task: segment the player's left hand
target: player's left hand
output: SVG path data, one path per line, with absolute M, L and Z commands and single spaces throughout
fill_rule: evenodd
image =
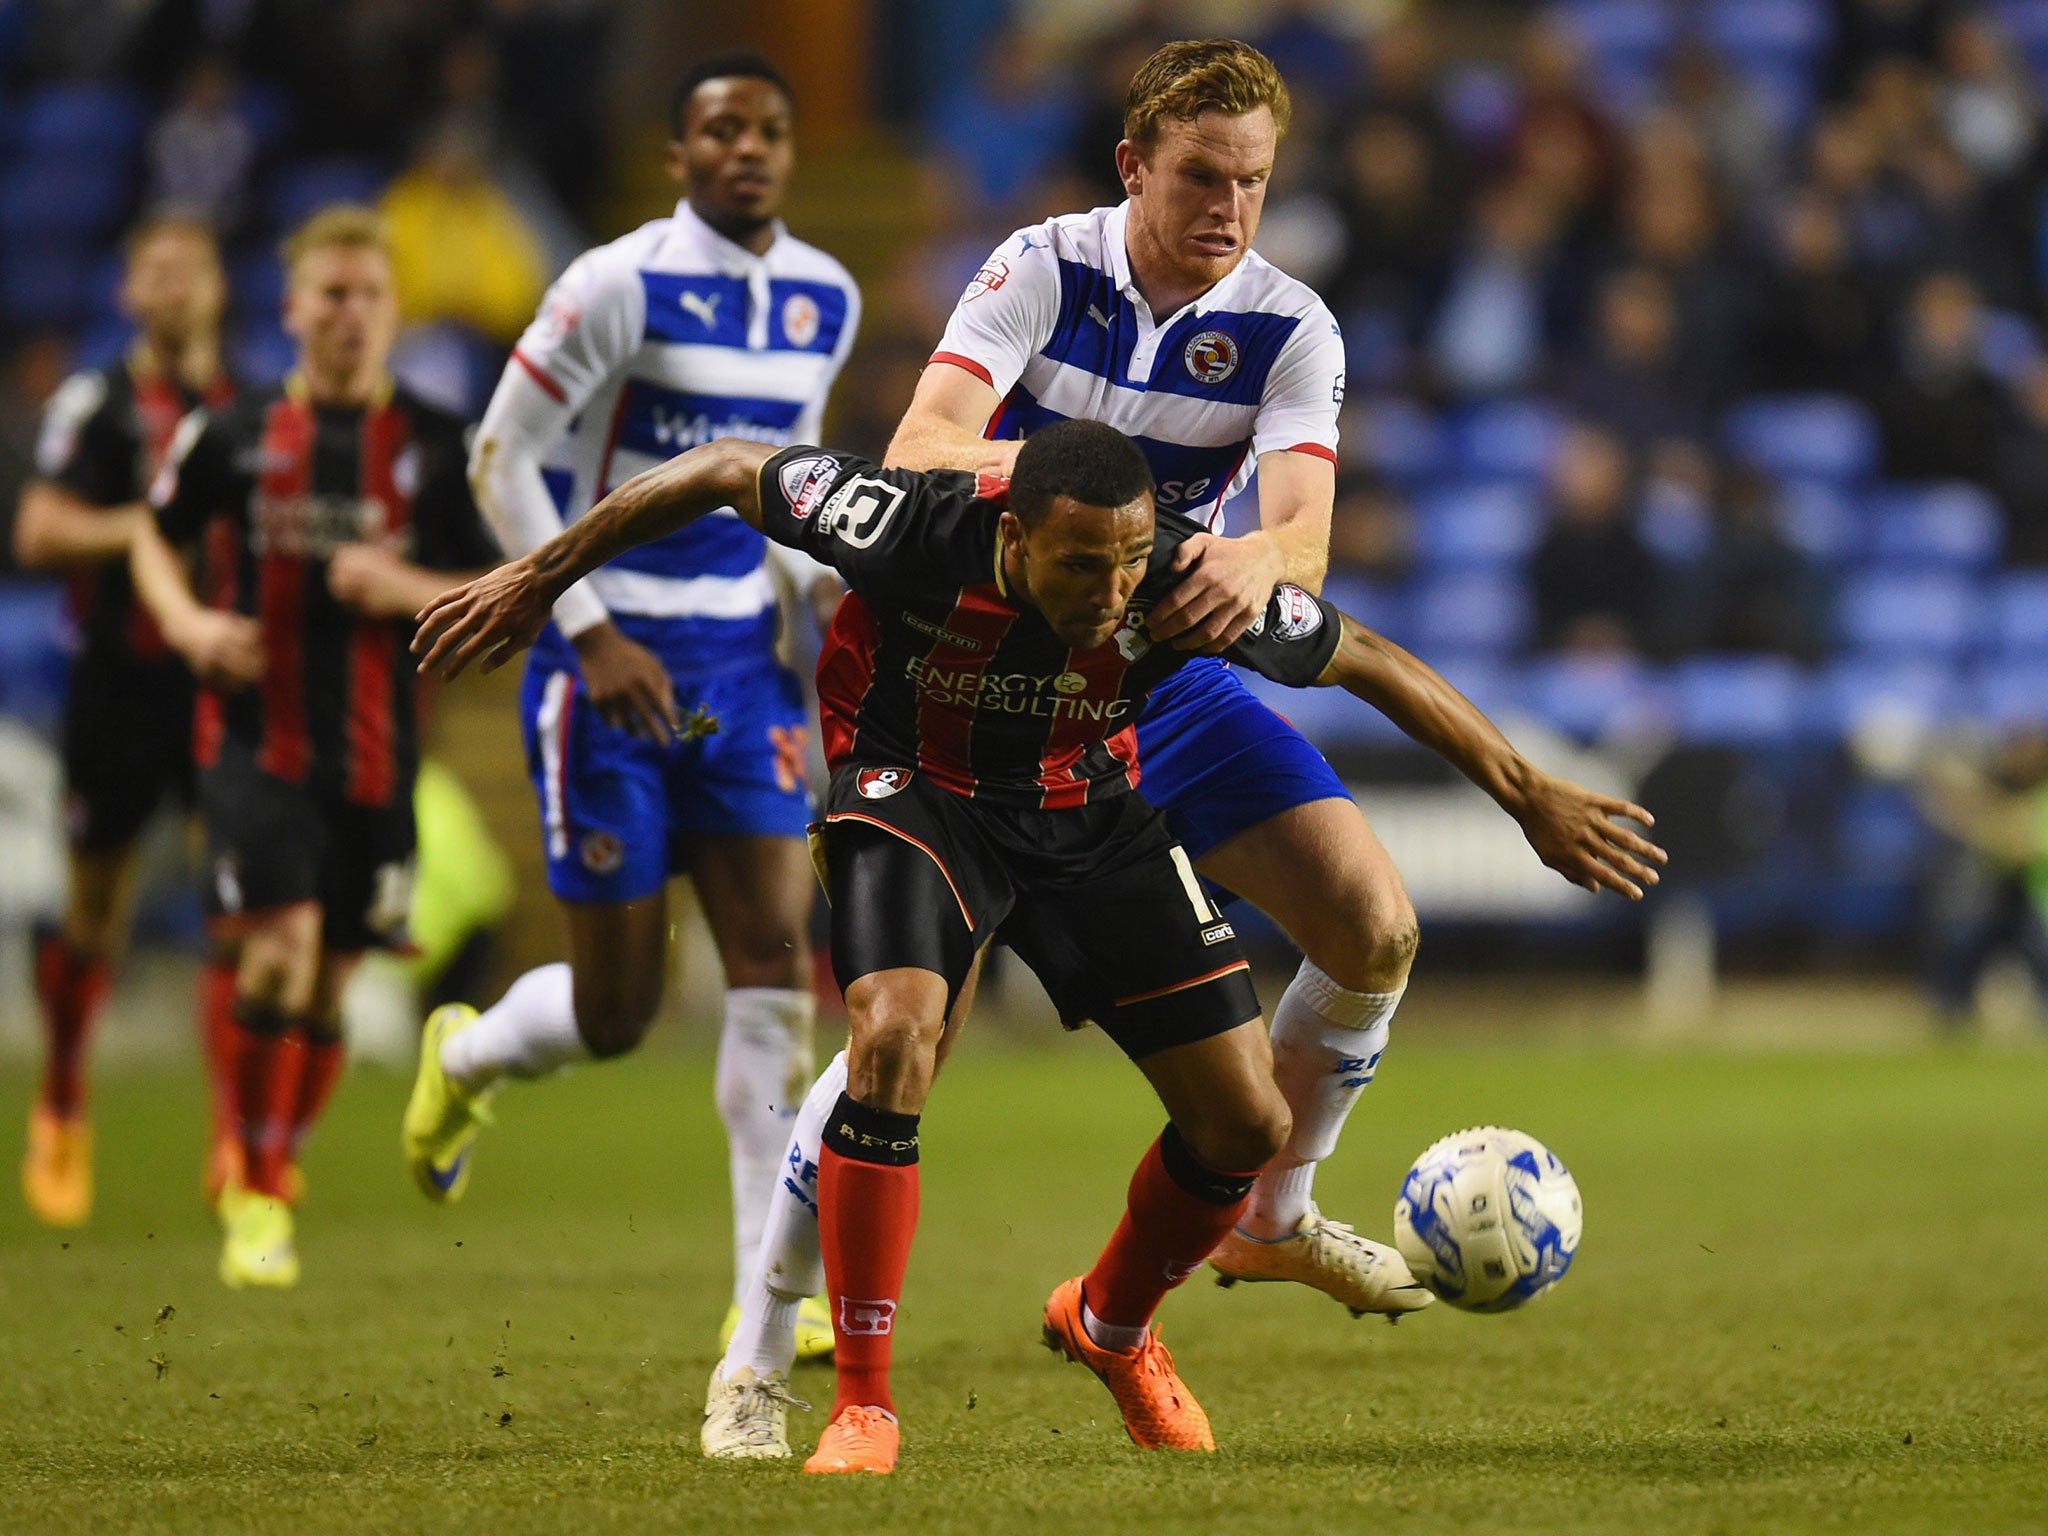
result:
M 1218 654 L 1243 635 L 1265 609 L 1275 586 L 1282 580 L 1286 569 L 1282 552 L 1261 531 L 1234 538 L 1199 533 L 1187 539 L 1176 552 L 1171 570 L 1183 578 L 1168 597 L 1149 612 L 1146 628 L 1155 642 L 1171 643 L 1181 650 Z
M 441 594 L 418 613 L 412 652 L 421 657 L 418 671 L 452 680 L 479 660 L 481 673 L 491 673 L 520 651 L 532 645 L 550 618 L 553 595 L 545 590 L 541 578 L 526 559 L 505 563 L 480 577 Z
M 1640 805 L 1590 791 L 1565 779 L 1540 774 L 1516 810 L 1516 818 L 1542 862 L 1576 884 L 1596 892 L 1604 888 L 1638 900 L 1661 879 L 1657 870 L 1669 860 L 1665 851 L 1615 818 L 1653 828 L 1655 818 Z

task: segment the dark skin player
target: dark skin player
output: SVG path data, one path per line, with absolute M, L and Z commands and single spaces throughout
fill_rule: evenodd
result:
M 1340 645 L 1317 684 L 1341 686 L 1382 711 L 1489 793 L 1517 821 L 1542 861 L 1575 883 L 1639 899 L 1665 860 L 1663 851 L 1613 817 L 1651 825 L 1647 810 L 1545 774 L 1523 759 L 1481 712 L 1426 665 L 1346 616 Z M 762 519 L 756 476 L 776 449 L 727 439 L 689 452 L 634 479 L 551 543 L 442 597 L 422 612 L 414 646 L 422 671 L 453 678 L 475 663 L 488 672 L 534 641 L 549 618 L 553 601 L 571 582 L 626 550 L 726 505 L 755 527 Z M 1156 532 L 1150 491 L 1119 507 L 1097 507 L 1060 496 L 1032 529 L 1005 511 L 1000 524 L 1004 571 L 1011 585 L 1069 645 L 1086 649 L 1109 642 L 1145 574 Z M 1216 1167 L 1259 1167 L 1285 1138 L 1289 1113 L 1275 1086 L 1264 1023 L 1257 1020 L 1209 1039 L 1159 1052 L 1139 1063 L 1196 1156 Z M 920 968 L 863 976 L 850 987 L 849 1093 L 862 1104 L 900 1114 L 920 1113 L 938 1063 L 948 995 L 945 978 Z

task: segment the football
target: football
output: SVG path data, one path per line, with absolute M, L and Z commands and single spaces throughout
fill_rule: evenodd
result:
M 1436 1141 L 1419 1156 L 1404 1179 L 1395 1210 L 1396 1244 L 1418 1280 L 1448 1304 L 1468 1311 L 1499 1312 L 1515 1309 L 1547 1293 L 1570 1269 L 1581 1237 L 1582 1215 L 1579 1187 L 1561 1160 L 1535 1139 L 1512 1129 L 1489 1126 L 1464 1130 Z

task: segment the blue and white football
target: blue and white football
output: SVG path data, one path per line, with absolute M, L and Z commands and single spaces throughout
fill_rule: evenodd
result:
M 1512 1129 L 1490 1126 L 1468 1129 L 1439 1140 L 1424 1151 L 1407 1174 L 1395 1207 L 1395 1242 L 1417 1279 L 1444 1301 L 1460 1309 L 1481 1312 L 1510 1311 L 1544 1295 L 1569 1269 L 1581 1239 L 1582 1215 L 1579 1189 L 1563 1162 L 1533 1138 Z

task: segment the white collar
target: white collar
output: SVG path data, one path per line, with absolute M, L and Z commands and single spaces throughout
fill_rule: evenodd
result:
M 742 276 L 768 261 L 787 236 L 786 227 L 780 219 L 772 221 L 773 238 L 768 250 L 758 255 L 719 232 L 700 216 L 685 197 L 676 204 L 674 219 L 684 230 L 704 242 L 720 268 L 730 275 Z
M 1126 242 L 1130 203 L 1127 199 L 1110 211 L 1103 224 L 1103 236 L 1108 273 L 1120 292 L 1149 311 L 1149 307 L 1135 283 Z M 1173 314 L 1165 317 L 1154 316 L 1154 323 L 1162 329 L 1185 312 L 1202 316 L 1219 307 L 1243 276 L 1252 254 L 1248 248 L 1230 272 L 1208 289 Z

